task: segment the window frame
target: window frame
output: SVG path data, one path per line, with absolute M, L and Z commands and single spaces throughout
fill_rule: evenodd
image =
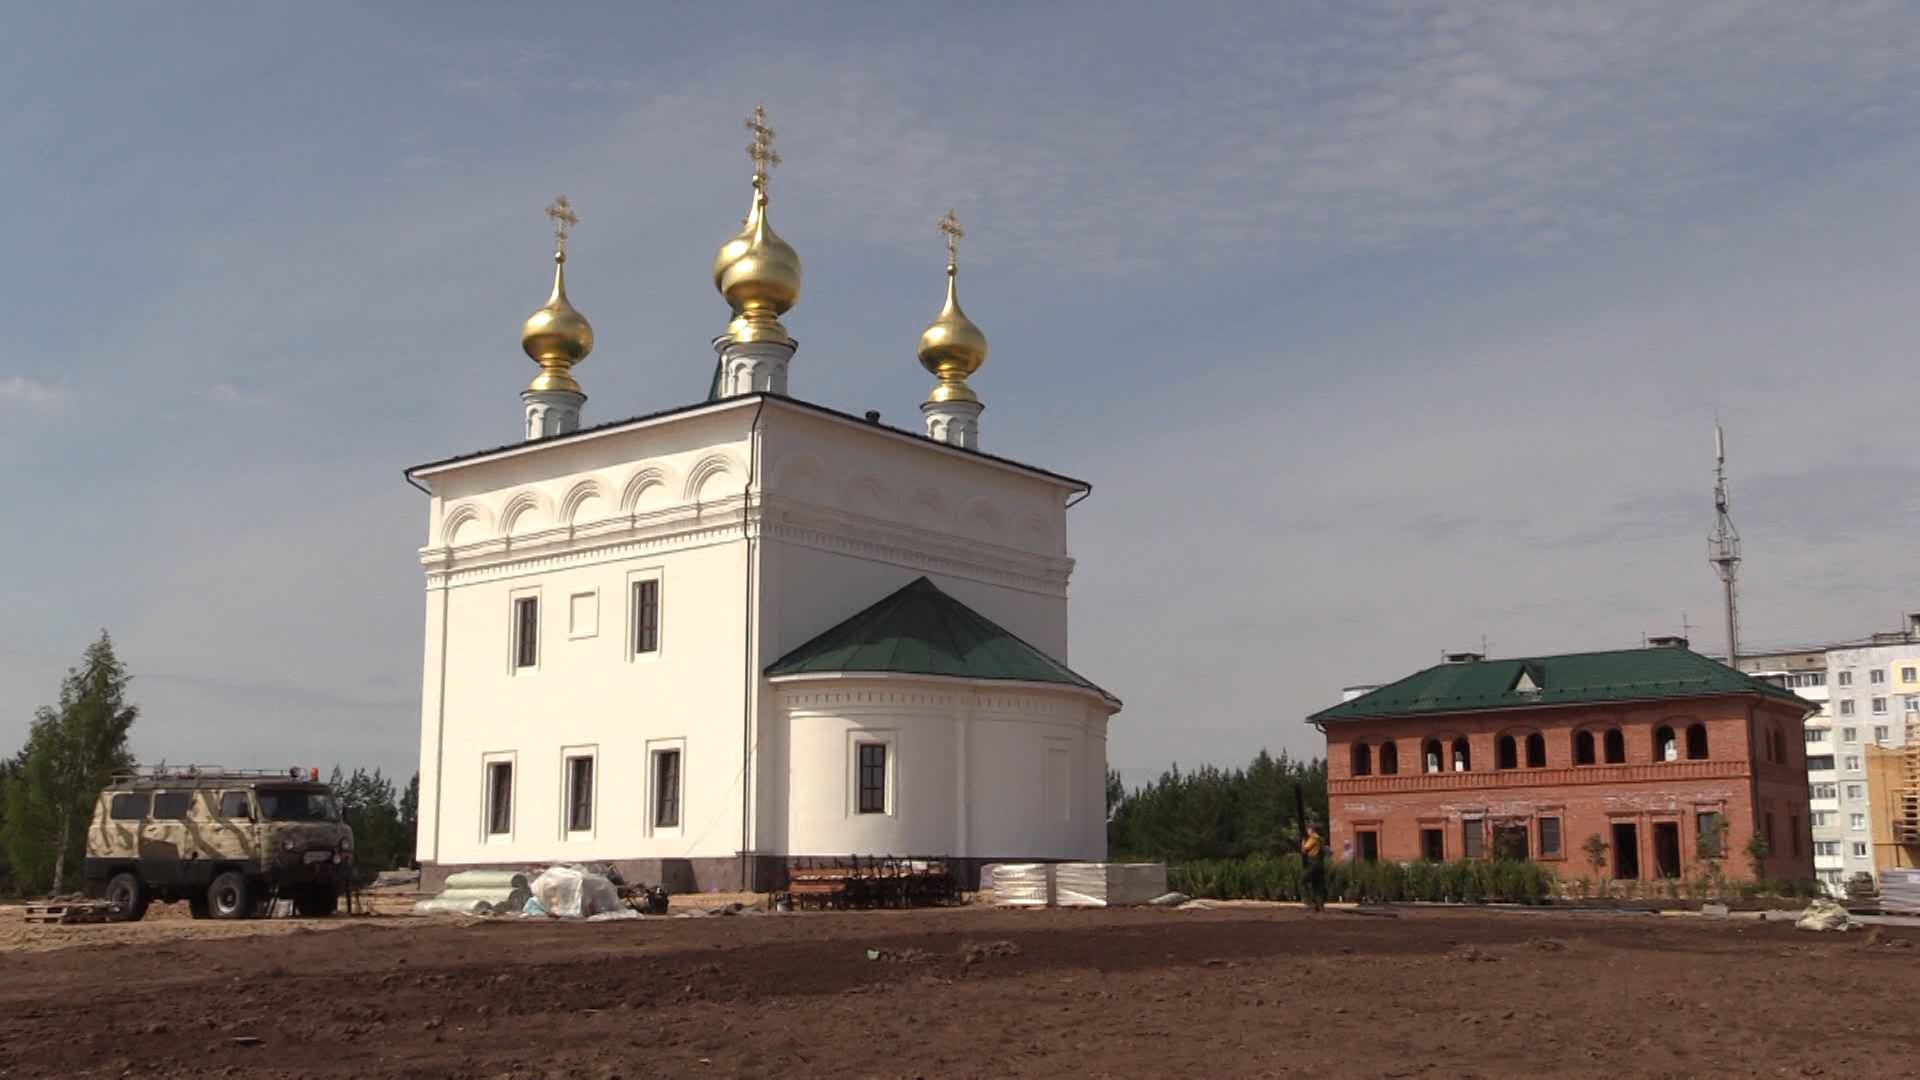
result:
M 629 662 L 653 662 L 658 660 L 664 652 L 664 623 L 665 593 L 663 568 L 648 567 L 629 572 L 626 576 L 626 655 Z M 641 619 L 646 610 L 640 602 L 643 585 L 651 587 L 651 641 L 644 640 Z M 643 644 L 651 647 L 643 649 Z
M 1870 856 L 1870 849 L 1869 844 L 1865 841 L 1851 841 L 1851 847 L 1852 857 L 1858 859 L 1866 858 Z
M 1564 860 L 1566 856 L 1563 824 L 1561 816 L 1557 814 L 1536 815 L 1535 822 L 1535 859 L 1542 861 Z M 1552 824 L 1554 845 L 1550 850 L 1547 844 L 1548 823 Z
M 561 747 L 562 774 L 560 786 L 561 802 L 559 819 L 562 839 L 585 839 L 594 837 L 598 820 L 597 801 L 599 793 L 597 760 L 598 752 L 597 744 Z M 576 762 L 586 762 L 585 825 L 579 825 L 576 813 L 581 807 L 576 788 Z
M 1874 668 L 1869 671 L 1869 685 L 1886 685 L 1888 681 L 1887 673 L 1884 669 Z
M 509 590 L 508 650 L 509 670 L 513 676 L 523 676 L 538 673 L 542 658 L 540 623 L 541 615 L 540 589 L 536 587 Z M 522 663 L 531 651 L 530 663 Z M 527 635 L 530 630 L 531 636 L 530 642 Z
M 1461 818 L 1462 858 L 1468 860 L 1479 860 L 1488 858 L 1485 819 L 1481 817 Z
M 1604 765 L 1626 764 L 1628 760 L 1624 733 L 1619 727 L 1608 727 L 1602 731 L 1601 744 L 1601 760 Z M 1618 748 L 1617 757 L 1613 751 Z
M 849 787 L 850 807 L 853 816 L 894 816 L 897 811 L 894 798 L 894 779 L 898 771 L 893 739 L 877 737 L 873 732 L 859 732 L 850 740 L 852 768 Z M 868 752 L 875 749 L 880 751 L 880 774 L 877 790 L 869 784 L 869 770 L 874 767 L 868 762 Z M 868 794 L 878 794 L 878 805 L 874 806 L 868 802 Z
M 125 791 L 111 794 L 108 799 L 107 816 L 108 821 L 138 822 L 146 820 L 149 815 L 152 800 L 150 791 Z M 116 808 L 124 800 L 138 800 L 134 804 L 139 813 L 130 817 L 119 814 Z
M 218 805 L 219 817 L 223 819 L 231 819 L 235 817 L 242 817 L 250 822 L 256 819 L 251 792 L 245 789 L 221 791 Z M 229 799 L 238 797 L 245 808 L 238 814 L 229 812 L 227 804 Z
M 1903 666 L 1901 669 L 1901 683 L 1904 685 L 1920 682 L 1920 667 L 1912 666 Z
M 191 789 L 181 790 L 166 790 L 162 789 L 151 792 L 148 816 L 146 820 L 157 822 L 184 822 L 189 820 L 195 791 Z M 177 811 L 172 813 L 162 811 L 161 806 L 162 799 L 170 800 L 175 798 L 182 800 Z
M 646 774 L 644 780 L 644 827 L 646 835 L 671 838 L 682 836 L 688 816 L 688 762 L 687 741 L 684 736 L 648 740 L 645 744 Z M 674 799 L 676 816 L 673 824 L 664 824 L 659 819 L 661 758 L 668 754 L 677 755 Z
M 1885 743 L 1890 741 L 1890 725 L 1882 724 L 1873 726 L 1873 741 L 1876 745 Z
M 1846 802 L 1859 802 L 1865 798 L 1865 784 L 1848 783 L 1841 786 Z
M 1874 697 L 1870 699 L 1870 714 L 1877 716 L 1883 716 L 1888 715 L 1888 711 L 1889 697 Z
M 1867 830 L 1866 814 L 1862 812 L 1849 812 L 1849 818 L 1847 827 L 1848 831 L 1858 832 Z
M 518 794 L 517 773 L 517 752 L 508 751 L 482 754 L 481 797 L 481 843 L 509 843 L 513 841 L 517 824 L 516 799 Z M 504 767 L 507 780 L 504 802 L 505 829 L 497 832 L 493 826 L 499 821 L 502 809 L 496 800 L 498 786 L 495 781 L 496 771 Z
M 1838 672 L 1836 684 L 1841 687 L 1849 687 L 1853 686 L 1853 674 L 1851 670 Z
M 1839 800 L 1839 785 L 1831 780 L 1809 783 L 1809 799 Z

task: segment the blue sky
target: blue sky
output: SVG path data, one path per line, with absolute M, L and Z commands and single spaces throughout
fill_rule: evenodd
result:
M 403 466 L 516 438 L 527 363 L 516 327 L 546 293 L 547 201 L 564 190 L 580 208 L 569 285 L 600 343 L 581 369 L 589 423 L 682 403 L 703 393 L 724 312 L 706 268 L 746 205 L 743 115 L 762 99 L 781 136 L 773 218 L 806 262 L 792 390 L 832 406 L 908 420 L 927 387 L 911 348 L 940 298 L 940 211 L 960 212 L 967 307 L 994 343 L 978 385 L 989 449 L 1093 480 L 1096 494 L 1073 511 L 1074 665 L 1124 697 L 1110 757 L 1137 779 L 1173 761 L 1239 763 L 1259 747 L 1315 749 L 1301 718 L 1351 683 L 1391 679 L 1486 637 L 1500 655 L 1632 645 L 1691 619 L 1702 647 L 1718 647 L 1716 580 L 1705 562 L 1714 416 L 1728 423 L 1749 642 L 1809 640 L 1889 628 L 1920 599 L 1913 561 L 1920 197 L 1920 8 L 1898 2 L 1717 1 L 922 6 L 918 5 L 341 4 L 47 5 L 9 9 L 0 39 L 0 237 L 0 458 L 13 511 L 0 517 L 9 618 L 0 624 L 0 742 L 14 743 L 94 632 L 111 627 L 137 677 L 136 750 L 149 759 L 414 765 L 425 501 L 399 479 Z

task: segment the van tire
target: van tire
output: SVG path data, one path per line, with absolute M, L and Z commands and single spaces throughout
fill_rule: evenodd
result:
M 129 922 L 142 920 L 150 901 L 150 895 L 137 874 L 131 871 L 120 871 L 109 880 L 105 895 L 112 908 L 111 921 Z
M 232 869 L 215 877 L 207 891 L 206 898 L 210 916 L 215 919 L 227 920 L 247 918 L 253 915 L 256 904 L 254 883 L 243 873 Z

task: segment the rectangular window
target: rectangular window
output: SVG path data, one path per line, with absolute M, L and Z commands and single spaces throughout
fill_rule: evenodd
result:
M 1479 859 L 1484 856 L 1483 839 L 1483 822 L 1478 818 L 1463 822 L 1462 832 L 1464 857 L 1468 859 Z
M 1814 845 L 1814 852 L 1817 857 L 1839 857 L 1839 841 L 1816 841 Z
M 1884 685 L 1887 680 L 1885 671 L 1880 669 L 1874 669 L 1869 672 L 1870 680 L 1870 684 L 1877 685 Z
M 886 812 L 888 747 L 885 743 L 860 743 L 857 747 L 858 777 L 858 793 L 857 810 L 861 814 Z
M 1920 712 L 1920 695 L 1909 695 L 1904 697 L 1903 702 L 1903 710 L 1909 713 Z
M 1824 741 L 1830 729 L 1822 727 L 1808 728 L 1804 731 L 1806 744 L 1815 744 Z
M 1840 702 L 1839 714 L 1845 716 L 1850 716 L 1855 714 L 1856 710 L 1856 703 L 1852 700 L 1844 700 Z
M 1853 685 L 1853 677 L 1851 671 L 1843 671 L 1838 674 L 1837 685 L 1841 687 L 1849 687 Z
M 1834 783 L 1815 783 L 1810 785 L 1810 798 L 1817 799 L 1837 799 L 1837 789 Z
M 192 792 L 158 792 L 153 795 L 152 812 L 151 817 L 157 820 L 184 820 L 187 816 L 192 796 Z
M 112 820 L 123 821 L 137 821 L 145 817 L 149 799 L 145 793 L 124 793 L 112 796 L 109 805 L 109 816 Z
M 593 826 L 593 801 L 594 757 L 590 755 L 569 756 L 566 760 L 567 828 L 570 832 L 589 832 Z
M 659 649 L 660 626 L 659 621 L 659 582 L 656 578 L 634 581 L 632 590 L 633 624 L 633 650 L 636 655 L 656 653 Z
M 1829 811 L 1811 811 L 1809 824 L 1814 828 L 1820 828 L 1828 826 L 1832 823 L 1833 812 Z
M 1857 755 L 1847 755 L 1844 759 L 1844 766 L 1846 771 L 1855 772 L 1859 771 L 1861 767 L 1861 758 Z
M 508 761 L 495 761 L 487 764 L 487 831 L 489 835 L 509 835 L 512 831 L 513 765 Z
M 1858 784 L 1847 784 L 1844 789 L 1845 797 L 1847 801 L 1859 801 L 1864 799 L 1864 785 Z
M 1444 861 L 1444 837 L 1443 830 L 1436 828 L 1421 828 L 1421 844 L 1422 858 L 1431 862 L 1437 862 Z
M 520 669 L 535 668 L 538 658 L 538 597 L 517 597 L 514 602 L 515 620 L 515 668 Z
M 655 751 L 653 755 L 653 824 L 656 829 L 679 828 L 681 815 L 681 751 L 677 749 Z
M 1377 830 L 1357 830 L 1355 834 L 1357 842 L 1357 855 L 1359 860 L 1363 862 L 1377 862 L 1379 858 L 1379 842 Z
M 1855 858 L 1863 858 L 1867 857 L 1869 853 L 1867 842 L 1852 842 L 1852 853 Z
M 251 803 L 248 793 L 244 791 L 231 791 L 222 793 L 220 803 L 220 817 L 228 819 L 251 819 Z
M 1920 669 L 1913 666 L 1904 666 L 1901 670 L 1901 680 L 1903 684 L 1912 684 L 1920 680 Z
M 1874 715 L 1886 715 L 1888 711 L 1888 699 L 1884 697 L 1875 697 L 1871 699 L 1871 710 Z
M 1559 817 L 1541 817 L 1537 819 L 1538 837 L 1538 858 L 1561 858 L 1561 823 Z
M 1863 813 L 1856 812 L 1849 815 L 1849 828 L 1853 831 L 1864 831 L 1866 828 L 1866 815 Z
M 1853 744 L 1858 742 L 1858 728 L 1854 726 L 1846 726 L 1841 729 L 1841 742 L 1849 744 Z
M 1834 769 L 1834 756 L 1830 754 L 1824 755 L 1808 755 L 1806 759 L 1806 766 L 1809 771 L 1822 771 Z
M 1889 739 L 1889 729 L 1888 725 L 1875 725 L 1873 729 L 1873 740 L 1877 743 L 1886 743 Z

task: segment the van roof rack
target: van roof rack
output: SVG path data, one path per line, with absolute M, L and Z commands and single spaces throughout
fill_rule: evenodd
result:
M 283 779 L 293 781 L 306 781 L 315 778 L 318 770 L 314 768 L 294 766 L 283 769 L 235 769 L 209 764 L 186 764 L 179 765 L 135 766 L 115 770 L 112 775 L 113 781 L 177 779 L 183 780 L 220 778 L 229 779 Z

